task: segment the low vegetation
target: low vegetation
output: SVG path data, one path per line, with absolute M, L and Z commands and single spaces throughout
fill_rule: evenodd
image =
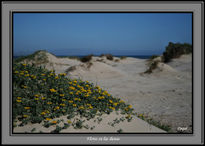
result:
M 156 58 L 160 56 L 158 55 L 153 55 L 147 60 L 150 61 L 151 61 Z
M 114 58 L 112 54 L 101 54 L 100 57 L 106 56 L 105 57 L 109 60 L 113 60 Z
M 79 119 L 79 120 L 71 122 L 71 119 L 78 115 L 87 119 L 88 120 L 94 118 L 98 114 L 109 114 L 114 111 L 119 111 L 121 114 L 126 116 L 128 121 L 130 121 L 133 114 L 133 110 L 132 106 L 127 104 L 119 98 L 115 98 L 105 90 L 104 90 L 98 86 L 95 86 L 91 83 L 87 81 L 77 80 L 73 80 L 68 77 L 67 78 L 65 73 L 56 74 L 54 70 L 50 71 L 42 67 L 36 67 L 35 65 L 31 65 L 18 63 L 14 63 L 13 66 L 13 121 L 19 120 L 20 122 L 19 126 L 23 126 L 30 122 L 33 123 L 44 123 L 44 127 L 48 127 L 52 125 L 56 125 L 62 121 L 53 119 L 66 115 L 68 120 L 64 123 L 64 127 L 57 126 L 55 130 L 51 133 L 57 133 L 61 130 L 71 126 L 75 128 L 82 128 L 87 126 L 83 125 L 83 121 Z
M 25 60 L 28 61 L 35 61 L 35 64 L 48 63 L 48 57 L 46 56 L 46 52 L 48 51 L 44 50 L 40 50 L 38 51 L 37 51 L 34 53 L 30 55 L 20 57 L 16 59 L 14 59 L 14 62 L 21 62 Z
M 156 69 L 159 62 L 163 62 L 166 63 L 171 61 L 171 59 L 180 57 L 181 55 L 186 54 L 192 53 L 192 45 L 185 43 L 184 44 L 176 43 L 175 44 L 171 42 L 169 42 L 168 46 L 166 48 L 165 52 L 163 52 L 163 54 L 161 58 L 163 59 L 159 60 L 155 60 L 155 58 L 159 57 L 158 55 L 154 55 L 150 57 L 147 61 L 148 61 L 148 69 L 143 73 L 152 73 L 154 69 Z
M 166 62 L 164 63 L 171 61 L 171 59 L 180 57 L 181 55 L 186 54 L 192 53 L 192 45 L 191 45 L 187 43 L 182 44 L 180 43 L 175 43 L 175 44 L 171 42 L 169 42 L 168 46 L 166 48 L 165 52 L 163 54 L 163 62 Z
M 120 59 L 122 60 L 128 58 L 125 56 L 121 56 Z
M 81 58 L 80 59 L 81 62 L 88 62 L 92 60 L 93 55 L 91 54 L 92 55 L 88 55 Z
M 141 113 L 142 114 L 137 114 L 137 117 L 149 123 L 150 124 L 155 126 L 166 131 L 167 132 L 173 132 L 171 130 L 171 126 L 163 124 L 159 121 L 154 120 L 154 119 L 147 116 Z
M 148 74 L 152 73 L 154 69 L 156 69 L 159 62 L 158 60 L 154 61 L 151 61 L 147 64 L 149 64 L 148 67 L 148 69 L 143 73 L 148 73 Z

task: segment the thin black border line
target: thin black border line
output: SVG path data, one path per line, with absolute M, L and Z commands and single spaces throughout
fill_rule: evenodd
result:
M 9 15 L 9 19 L 12 23 L 9 23 L 9 26 L 11 31 L 9 31 L 9 35 L 11 35 L 12 37 L 12 39 L 9 39 L 9 46 L 11 46 L 12 48 L 12 55 L 10 52 L 9 55 L 9 62 L 11 59 L 11 63 L 10 61 L 9 64 L 12 63 L 12 65 L 10 69 L 11 73 L 10 75 L 9 73 L 12 85 L 10 83 L 9 85 L 9 89 L 12 91 L 8 94 L 11 94 L 8 96 L 11 96 L 12 94 L 12 99 L 10 100 L 9 101 L 11 107 L 12 105 L 11 109 L 12 108 L 12 110 L 9 111 L 11 112 L 9 112 L 12 117 L 9 117 L 10 120 L 8 121 L 12 123 L 11 126 L 12 124 L 12 128 L 10 125 L 9 131 L 10 129 L 9 134 L 11 133 L 12 135 L 13 131 L 13 44 L 14 44 L 13 41 L 13 18 L 12 14 L 11 16 L 12 12 L 9 12 L 10 16 Z M 11 132 L 12 129 L 12 134 Z
M 124 136 L 128 134 L 134 135 L 138 135 L 139 137 L 139 134 L 143 135 L 152 136 L 158 134 L 156 135 L 166 136 L 173 135 L 178 136 L 182 136 L 186 135 L 189 136 L 193 136 L 194 132 L 193 133 L 194 129 L 193 110 L 193 71 L 193 53 L 194 53 L 193 49 L 192 50 L 192 132 L 190 133 L 153 133 L 155 132 L 149 133 L 130 133 L 107 133 L 101 132 L 93 133 L 57 133 L 59 134 L 51 133 L 17 133 L 19 132 L 13 133 L 13 105 L 12 108 L 12 110 L 9 108 L 12 114 L 11 113 L 12 117 L 8 117 L 11 119 L 12 123 L 12 124 L 9 125 L 12 125 L 10 132 L 10 136 L 22 135 L 26 136 L 39 135 L 44 135 L 48 136 L 55 135 L 57 136 L 62 135 L 71 135 L 76 136 L 76 134 L 79 136 L 79 134 L 81 135 L 96 134 L 103 134 L 101 135 L 108 134 L 113 134 L 118 136 L 122 135 Z M 11 26 L 12 28 L 9 30 L 11 30 L 12 46 L 11 44 L 12 48 L 10 48 L 12 53 L 12 64 L 11 77 L 13 73 L 13 38 L 14 37 L 13 33 L 13 18 L 14 13 L 190 13 L 192 14 L 192 49 L 193 47 L 194 46 L 193 37 L 193 16 L 194 12 L 192 11 L 177 11 L 179 12 L 173 11 L 175 12 L 169 11 L 164 11 L 166 12 L 158 11 L 151 11 L 147 12 L 141 11 L 109 11 L 105 10 L 105 12 L 103 11 L 97 11 L 93 10 L 93 11 L 55 11 L 16 11 L 10 11 L 11 13 Z M 12 87 L 12 98 L 10 95 L 10 97 L 12 100 L 10 100 L 10 102 L 13 101 L 13 89 L 13 85 Z M 12 84 L 10 81 L 10 87 Z
M 104 4 L 104 1 L 85 1 L 87 2 L 82 1 L 58 1 L 60 2 L 55 1 L 51 1 L 49 4 L 57 4 L 61 3 L 59 4 L 79 4 L 79 2 L 81 2 L 81 4 Z M 118 1 L 117 5 L 118 4 L 147 4 L 145 3 L 154 4 L 164 4 L 163 2 L 159 1 L 136 1 L 130 0 L 132 1 Z M 4 4 L 22 4 L 20 3 L 27 4 L 36 4 L 35 1 L 25 1 L 28 3 L 26 3 L 23 1 L 18 1 L 18 3 L 15 3 L 15 1 L 4 1 Z M 174 3 L 179 4 L 201 4 L 199 3 L 203 1 L 196 1 L 192 0 L 192 1 L 187 2 L 189 3 L 182 1 L 177 1 Z M 116 2 L 114 1 L 107 1 L 108 4 L 116 4 Z M 40 4 L 47 4 L 49 3 L 46 2 L 48 1 L 39 1 Z M 173 4 L 172 2 L 174 1 L 166 1 L 167 4 Z
M 204 144 L 204 104 L 203 106 L 204 102 L 204 55 L 203 57 L 204 53 L 204 40 L 203 42 L 204 36 L 204 3 L 202 0 L 201 5 L 201 22 L 202 20 L 201 29 L 201 61 L 202 59 L 201 64 L 201 74 L 202 72 L 201 77 L 201 109 L 202 107 L 201 116 L 202 120 L 201 125 L 201 143 Z

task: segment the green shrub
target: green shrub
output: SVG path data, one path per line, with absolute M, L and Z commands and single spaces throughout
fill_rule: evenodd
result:
M 152 60 L 160 56 L 158 55 L 153 55 L 148 59 Z
M 171 59 L 180 57 L 180 56 L 184 54 L 188 54 L 192 52 L 192 45 L 191 45 L 187 43 L 182 44 L 178 43 L 175 43 L 175 44 L 171 42 L 169 42 L 168 46 L 166 48 L 165 52 L 163 52 L 163 62 L 165 62 L 165 63 L 170 61 Z
M 105 55 L 108 60 L 113 60 L 113 56 L 111 54 L 107 54 Z
M 41 50 L 37 51 L 30 55 L 20 57 L 16 59 L 14 59 L 14 62 L 18 62 L 17 63 L 25 60 L 25 59 L 29 61 L 34 60 L 39 63 L 47 63 L 48 62 L 47 57 L 45 53 L 48 51 L 45 50 Z
M 148 73 L 148 74 L 152 73 L 154 69 L 156 69 L 159 62 L 160 61 L 151 61 L 153 62 L 149 63 L 149 68 L 143 73 Z
M 88 55 L 86 56 L 81 58 L 80 61 L 83 62 L 89 62 L 92 58 L 93 55 Z

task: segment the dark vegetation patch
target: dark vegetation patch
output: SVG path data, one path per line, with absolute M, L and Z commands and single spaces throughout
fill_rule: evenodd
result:
M 143 73 L 148 73 L 148 74 L 152 73 L 154 69 L 156 69 L 159 62 L 160 61 L 152 61 L 154 62 L 150 62 L 149 65 L 148 69 Z
M 76 66 L 73 66 L 69 67 L 68 70 L 67 68 L 65 72 L 67 72 L 65 73 L 71 72 L 75 70 L 76 70 Z
M 114 59 L 112 54 L 101 54 L 100 57 L 106 56 L 105 57 L 109 60 L 113 60 Z
M 14 59 L 14 63 L 15 61 L 17 63 L 25 60 L 30 61 L 35 61 L 34 64 L 48 63 L 48 57 L 46 55 L 47 51 L 45 50 L 40 50 L 38 51 L 37 51 L 34 53 L 30 55 L 20 57 L 16 59 Z
M 125 56 L 121 56 L 120 59 L 122 60 L 128 58 Z
M 91 60 L 93 56 L 91 53 L 90 55 L 88 55 L 84 57 L 83 57 L 79 60 L 82 62 L 87 62 L 91 61 Z
M 169 42 L 168 46 L 166 48 L 165 52 L 163 54 L 163 62 L 165 62 L 166 63 L 171 61 L 171 59 L 180 57 L 181 55 L 186 54 L 192 53 L 192 45 L 191 45 L 187 43 L 182 44 L 180 43 L 175 43 Z

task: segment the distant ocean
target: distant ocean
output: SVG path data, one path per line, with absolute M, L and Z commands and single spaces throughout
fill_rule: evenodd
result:
M 148 59 L 153 55 L 129 55 L 127 56 L 125 55 L 123 56 L 136 58 L 143 59 Z M 75 57 L 73 56 L 67 56 L 59 55 L 56 57 Z M 16 59 L 22 56 L 15 56 L 12 58 Z M 85 55 L 83 56 L 74 56 L 77 57 L 82 58 L 83 57 L 87 55 Z M 124 55 L 121 56 L 117 55 L 114 57 L 121 57 Z

